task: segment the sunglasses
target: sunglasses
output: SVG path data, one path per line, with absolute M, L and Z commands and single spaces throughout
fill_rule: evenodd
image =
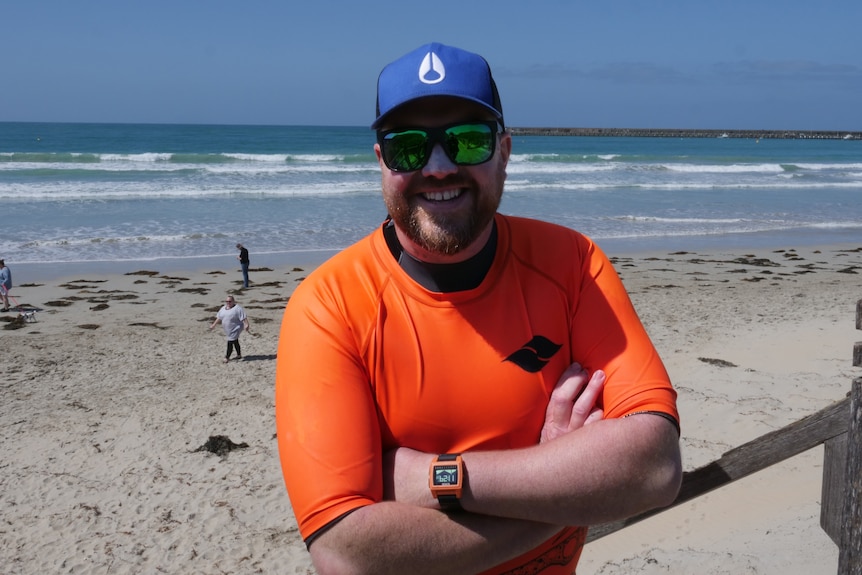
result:
M 454 164 L 461 166 L 472 166 L 487 162 L 494 154 L 497 135 L 501 128 L 496 121 L 482 121 L 479 122 L 460 123 L 438 128 L 415 128 L 378 131 L 377 138 L 384 164 L 391 170 L 397 172 L 405 172 L 419 170 L 427 164 L 434 146 L 440 144 L 448 157 Z

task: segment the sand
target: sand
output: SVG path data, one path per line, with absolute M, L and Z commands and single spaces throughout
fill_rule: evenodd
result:
M 252 268 L 252 287 L 243 291 L 238 267 L 226 260 L 224 268 L 186 274 L 138 268 L 31 282 L 18 272 L 12 294 L 24 307 L 37 309 L 35 323 L 24 323 L 16 313 L 0 314 L 0 337 L 3 344 L 0 483 L 0 571 L 6 574 L 53 573 L 314 573 L 299 536 L 280 474 L 275 436 L 273 390 L 277 337 L 283 305 L 310 267 Z M 792 249 L 611 255 L 679 390 L 684 466 L 688 471 L 720 457 L 722 453 L 843 399 L 860 370 L 851 363 L 853 344 L 862 337 L 855 329 L 856 301 L 862 297 L 862 249 L 858 245 Z M 819 526 L 822 446 L 587 545 L 578 573 L 808 574 L 837 572 L 838 549 Z M 250 317 L 253 336 L 242 335 L 243 361 L 222 362 L 226 342 L 220 329 L 207 330 L 226 293 L 233 293 Z

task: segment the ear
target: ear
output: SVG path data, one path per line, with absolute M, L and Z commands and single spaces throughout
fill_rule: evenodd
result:
M 379 143 L 375 143 L 374 146 L 374 151 L 379 164 L 381 168 L 381 169 L 385 169 L 386 167 L 382 159 L 382 155 Z
M 500 148 L 501 160 L 503 161 L 504 167 L 508 164 L 508 161 L 511 154 L 512 146 L 512 140 L 511 135 L 507 130 L 500 135 L 500 143 L 499 141 Z

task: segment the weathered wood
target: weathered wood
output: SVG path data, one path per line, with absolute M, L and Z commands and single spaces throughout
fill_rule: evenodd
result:
M 853 361 L 852 359 L 853 366 L 862 367 L 862 342 L 857 342 L 854 344 L 853 355 Z M 862 299 L 857 301 L 856 310 L 856 319 L 855 326 L 857 330 L 862 330 Z
M 649 511 L 628 519 L 590 527 L 587 542 L 593 541 L 665 510 L 681 504 L 803 452 L 847 431 L 849 398 L 846 398 L 781 429 L 771 432 L 727 452 L 719 459 L 705 466 L 684 474 L 681 490 L 674 502 L 668 507 Z
M 853 381 L 851 392 L 847 398 L 784 428 L 777 430 L 725 453 L 720 459 L 684 475 L 680 492 L 674 502 L 667 507 L 649 511 L 628 519 L 590 527 L 587 539 L 588 543 L 714 490 L 823 443 L 824 447 L 824 462 L 821 511 L 821 526 L 839 547 L 838 575 L 862 575 L 862 377 Z M 862 366 L 862 341 L 854 345 L 853 366 Z M 856 328 L 862 330 L 862 298 L 857 301 Z
M 850 400 L 850 419 L 847 442 L 847 464 L 845 472 L 845 487 L 842 526 L 842 535 L 840 547 L 838 575 L 862 575 L 862 378 L 857 378 L 853 383 Z
M 826 441 L 824 445 L 824 454 L 823 477 L 821 489 L 821 509 L 820 522 L 821 526 L 837 546 L 841 545 L 842 531 L 842 523 L 845 488 L 845 474 L 847 462 L 847 432 Z

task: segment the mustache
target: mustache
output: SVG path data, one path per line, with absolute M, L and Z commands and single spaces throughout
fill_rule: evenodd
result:
M 419 181 L 421 181 L 421 185 L 417 184 L 417 188 L 421 189 L 421 193 L 441 191 L 454 188 L 459 188 L 472 189 L 475 187 L 472 179 L 461 176 L 457 174 L 453 174 L 442 179 L 432 178 L 425 178 L 419 174 Z

